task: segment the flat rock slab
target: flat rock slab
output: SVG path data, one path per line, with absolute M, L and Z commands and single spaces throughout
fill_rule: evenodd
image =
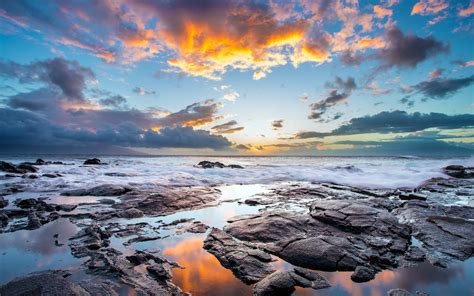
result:
M 215 256 L 223 266 L 231 270 L 237 278 L 248 284 L 258 282 L 276 270 L 274 268 L 270 263 L 272 261 L 272 257 L 267 253 L 258 249 L 251 248 L 237 241 L 228 234 L 223 231 L 216 228 L 213 228 L 207 237 L 204 242 L 204 248 Z

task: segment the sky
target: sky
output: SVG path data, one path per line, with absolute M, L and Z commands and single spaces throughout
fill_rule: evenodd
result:
M 17 0 L 0 2 L 0 153 L 101 153 L 248 155 L 397 155 L 468 156 L 474 153 L 474 1 L 420 0 L 343 1 L 315 0 L 263 1 L 179 0 L 175 1 L 143 0 L 91 0 L 51 1 Z

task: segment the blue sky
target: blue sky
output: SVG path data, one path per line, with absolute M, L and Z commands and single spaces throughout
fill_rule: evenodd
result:
M 439 155 L 472 153 L 474 138 L 474 73 L 473 2 L 436 0 L 404 1 L 391 0 L 383 1 L 170 1 L 44 1 L 3 1 L 0 5 L 0 103 L 4 117 L 0 118 L 1 140 L 6 151 L 16 150 L 20 146 L 26 151 L 50 149 L 65 152 L 71 147 L 87 149 L 94 146 L 112 152 L 114 147 L 155 154 L 183 153 L 212 154 L 298 154 L 307 155 L 338 154 L 423 153 L 423 146 L 439 147 Z M 30 132 L 32 122 L 43 127 L 34 137 Z M 379 124 L 378 129 L 361 123 Z M 343 134 L 336 131 L 345 126 Z

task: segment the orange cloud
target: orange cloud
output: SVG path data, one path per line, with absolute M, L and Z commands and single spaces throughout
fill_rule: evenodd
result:
M 375 49 L 382 48 L 385 46 L 385 42 L 383 38 L 381 37 L 376 37 L 374 38 L 363 38 L 358 41 L 355 45 L 355 49 L 362 49 L 371 48 Z
M 377 18 L 384 18 L 386 16 L 392 16 L 392 10 L 384 8 L 384 7 L 377 5 L 376 4 L 373 8 L 375 14 Z
M 449 6 L 444 0 L 420 0 L 420 1 L 416 3 L 412 9 L 411 14 L 412 15 L 418 14 L 424 16 L 432 14 L 435 14 L 445 9 Z
M 464 9 L 460 9 L 458 12 L 458 16 L 463 17 L 467 17 L 473 14 L 474 14 L 474 1 L 471 1 L 468 7 Z

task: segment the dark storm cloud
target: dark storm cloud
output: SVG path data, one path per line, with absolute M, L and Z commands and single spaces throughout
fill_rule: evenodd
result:
M 271 125 L 273 129 L 273 130 L 277 130 L 282 128 L 284 123 L 284 120 L 273 120 L 271 124 Z
M 244 127 L 237 127 L 235 126 L 239 124 L 234 120 L 232 120 L 223 124 L 217 125 L 212 127 L 211 129 L 215 131 L 216 134 L 229 134 L 238 132 L 244 130 Z
M 158 120 L 158 124 L 162 126 L 171 126 L 182 125 L 199 126 L 214 122 L 221 118 L 217 116 L 218 110 L 222 105 L 211 100 L 206 101 L 192 104 L 177 112 L 168 114 L 168 115 Z
M 48 145 L 51 146 L 72 146 L 94 144 L 116 145 L 126 147 L 171 148 L 202 148 L 223 149 L 232 145 L 225 137 L 210 134 L 208 131 L 200 130 L 195 130 L 191 127 L 186 127 L 164 128 L 157 132 L 150 130 L 144 130 L 130 122 L 122 122 L 116 125 L 109 125 L 99 128 L 94 132 L 84 129 L 69 129 L 56 125 L 41 117 L 31 112 L 0 108 L 0 147 L 23 146 L 31 147 Z
M 449 46 L 435 39 L 431 36 L 424 38 L 413 35 L 404 35 L 398 28 L 394 27 L 387 32 L 386 39 L 388 45 L 384 48 L 380 49 L 376 55 L 377 58 L 383 61 L 382 68 L 399 67 L 401 68 L 406 67 L 413 67 L 427 59 L 438 54 L 449 52 Z
M 426 98 L 433 99 L 445 99 L 449 96 L 454 94 L 461 89 L 469 86 L 474 83 L 474 75 L 465 78 L 447 79 L 442 79 L 438 78 L 430 80 L 424 81 L 418 84 L 411 87 L 414 92 L 423 94 Z
M 322 100 L 318 102 L 311 104 L 310 108 L 312 111 L 308 117 L 310 119 L 321 119 L 322 115 L 331 107 L 341 103 L 345 102 L 347 98 L 351 95 L 352 91 L 357 88 L 354 78 L 349 77 L 345 80 L 337 76 L 334 82 L 326 83 L 326 87 L 332 89 L 329 94 L 329 96 Z
M 429 128 L 452 129 L 474 126 L 474 114 L 450 115 L 439 113 L 430 113 L 424 114 L 417 112 L 410 114 L 404 111 L 395 111 L 391 112 L 382 112 L 374 115 L 350 119 L 352 120 L 329 133 L 325 133 L 310 131 L 297 133 L 294 138 L 298 139 L 315 138 L 319 138 L 327 136 L 348 135 L 368 133 L 390 133 L 411 132 L 420 131 Z
M 91 69 L 81 66 L 77 61 L 70 61 L 60 58 L 46 60 L 33 62 L 29 64 L 20 64 L 10 61 L 0 61 L 0 75 L 6 78 L 15 79 L 22 83 L 32 83 L 41 82 L 59 88 L 65 97 L 74 100 L 83 100 L 84 96 L 83 92 L 86 86 L 87 79 L 95 79 L 95 74 Z

